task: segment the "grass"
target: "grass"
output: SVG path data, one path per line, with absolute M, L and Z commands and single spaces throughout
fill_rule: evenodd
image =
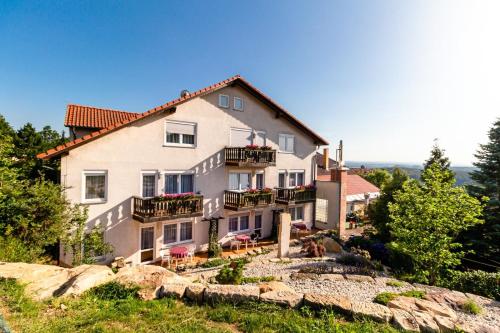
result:
M 214 258 L 216 259 L 211 259 L 201 264 L 200 267 L 204 268 L 208 268 L 217 267 L 226 264 L 230 262 L 230 260 L 221 258 Z
M 386 282 L 387 287 L 388 286 L 397 287 L 403 287 L 404 285 L 404 283 L 400 281 L 396 280 L 390 280 Z
M 476 315 L 481 313 L 482 312 L 482 308 L 476 303 L 473 300 L 469 299 L 470 300 L 466 301 L 462 307 L 463 311 L 471 314 L 475 314 Z
M 254 283 L 267 282 L 274 281 L 276 278 L 273 276 L 256 276 L 252 277 L 244 277 L 242 278 L 242 282 L 243 284 Z
M 386 305 L 397 297 L 399 296 L 403 296 L 417 298 L 421 299 L 425 296 L 425 292 L 420 290 L 411 290 L 399 293 L 385 292 L 380 293 L 374 298 L 374 302 L 379 304 Z
M 347 322 L 333 312 L 324 311 L 316 313 L 305 307 L 298 311 L 265 304 L 252 303 L 240 306 L 220 304 L 213 307 L 192 305 L 168 298 L 151 301 L 141 301 L 129 293 L 125 293 L 113 287 L 112 291 L 121 295 L 125 298 L 112 300 L 106 299 L 111 292 L 96 288 L 79 298 L 54 299 L 43 302 L 33 302 L 24 295 L 24 288 L 12 280 L 0 279 L 0 310 L 13 332 L 121 332 L 176 332 L 180 333 L 197 332 L 273 332 L 398 332 L 386 324 L 381 324 L 370 321 Z

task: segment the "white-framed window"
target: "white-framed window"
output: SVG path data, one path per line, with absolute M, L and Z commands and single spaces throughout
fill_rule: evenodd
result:
M 263 189 L 265 186 L 264 175 L 264 171 L 257 171 L 256 174 L 256 188 L 259 189 Z
M 219 106 L 225 108 L 229 108 L 229 95 L 219 94 Z
M 288 134 L 279 134 L 279 150 L 280 152 L 289 153 L 294 153 L 295 139 L 294 135 Z
M 281 188 L 285 188 L 286 186 L 286 171 L 284 170 L 279 170 L 278 175 L 278 187 Z
M 106 170 L 91 170 L 87 171 L 83 171 L 82 180 L 82 203 L 101 203 L 106 202 L 107 198 L 107 187 L 108 183 Z
M 196 143 L 196 125 L 195 123 L 175 121 L 166 121 L 165 126 L 165 132 L 164 145 L 168 146 L 191 147 L 195 147 Z
M 169 171 L 164 173 L 164 193 L 169 194 L 187 193 L 191 192 L 195 192 L 194 173 L 190 172 Z
M 255 215 L 254 226 L 254 232 L 260 236 L 262 235 L 262 214 L 259 213 Z
M 248 189 L 251 187 L 251 174 L 249 173 L 240 173 L 230 172 L 229 175 L 229 190 L 238 190 L 240 191 Z
M 297 206 L 289 208 L 289 212 L 291 216 L 291 219 L 293 222 L 298 221 L 303 221 L 304 217 L 304 211 L 303 206 Z
M 233 100 L 233 109 L 239 111 L 243 111 L 243 102 L 242 98 L 236 97 L 234 97 Z
M 181 221 L 179 222 L 168 222 L 163 224 L 163 245 L 170 246 L 176 244 L 189 242 L 193 241 L 193 221 Z
M 249 230 L 249 215 L 244 215 L 240 216 L 237 216 L 229 217 L 228 226 L 229 232 L 237 232 Z
M 296 171 L 294 170 L 289 172 L 289 186 L 292 187 L 299 186 L 303 186 L 304 184 L 304 175 L 306 173 L 302 170 L 300 171 Z
M 155 171 L 141 171 L 141 196 L 144 198 L 149 198 L 153 197 L 157 195 L 158 173 Z

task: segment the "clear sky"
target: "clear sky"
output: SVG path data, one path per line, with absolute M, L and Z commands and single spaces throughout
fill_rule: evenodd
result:
M 75 103 L 141 112 L 175 98 L 182 89 L 195 90 L 239 73 L 333 143 L 344 140 L 346 160 L 421 162 L 427 157 L 434 138 L 438 138 L 455 165 L 469 165 L 480 142 L 487 142 L 486 132 L 500 112 L 500 1 L 398 1 L 52 1 L 11 1 L 0 1 L 0 112 L 16 128 L 28 121 L 39 127 L 47 124 L 62 131 L 66 104 Z

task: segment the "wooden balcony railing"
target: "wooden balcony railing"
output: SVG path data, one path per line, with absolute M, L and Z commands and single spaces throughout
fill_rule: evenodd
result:
M 287 204 L 294 203 L 311 202 L 315 201 L 316 197 L 316 188 L 306 188 L 302 189 L 298 188 L 276 188 L 276 203 Z
M 133 197 L 133 217 L 142 222 L 150 222 L 174 219 L 178 218 L 202 216 L 203 214 L 203 196 L 199 195 L 193 195 L 185 198 L 171 199 L 166 200 L 158 197 L 152 198 Z
M 254 149 L 243 147 L 228 147 L 224 149 L 225 161 L 226 165 L 249 166 L 261 167 L 272 166 L 276 165 L 276 150 L 268 149 L 270 150 Z
M 241 210 L 258 207 L 263 207 L 268 206 L 274 203 L 274 195 L 272 192 L 264 193 L 237 192 L 237 191 L 224 191 L 224 208 L 231 210 Z

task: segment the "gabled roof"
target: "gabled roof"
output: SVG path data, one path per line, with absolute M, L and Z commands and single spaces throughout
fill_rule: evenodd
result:
M 321 137 L 287 111 L 282 107 L 276 103 L 269 97 L 253 86 L 239 75 L 230 78 L 171 101 L 140 114 L 133 114 L 127 119 L 123 119 L 117 122 L 99 130 L 44 152 L 37 155 L 38 158 L 45 159 L 51 158 L 57 156 L 70 150 L 127 126 L 139 120 L 164 111 L 170 112 L 174 112 L 176 106 L 197 97 L 208 94 L 219 89 L 232 85 L 237 85 L 243 88 L 253 95 L 276 112 L 276 117 L 283 117 L 313 139 L 316 144 L 321 145 L 328 145 L 328 142 Z
M 380 192 L 380 189 L 376 186 L 358 175 L 347 175 L 347 195 L 363 194 L 366 193 Z
M 64 125 L 67 127 L 80 127 L 98 129 L 102 129 L 119 122 L 130 120 L 133 117 L 138 115 L 138 113 L 134 113 L 109 109 L 97 108 L 95 107 L 70 104 L 67 107 Z

